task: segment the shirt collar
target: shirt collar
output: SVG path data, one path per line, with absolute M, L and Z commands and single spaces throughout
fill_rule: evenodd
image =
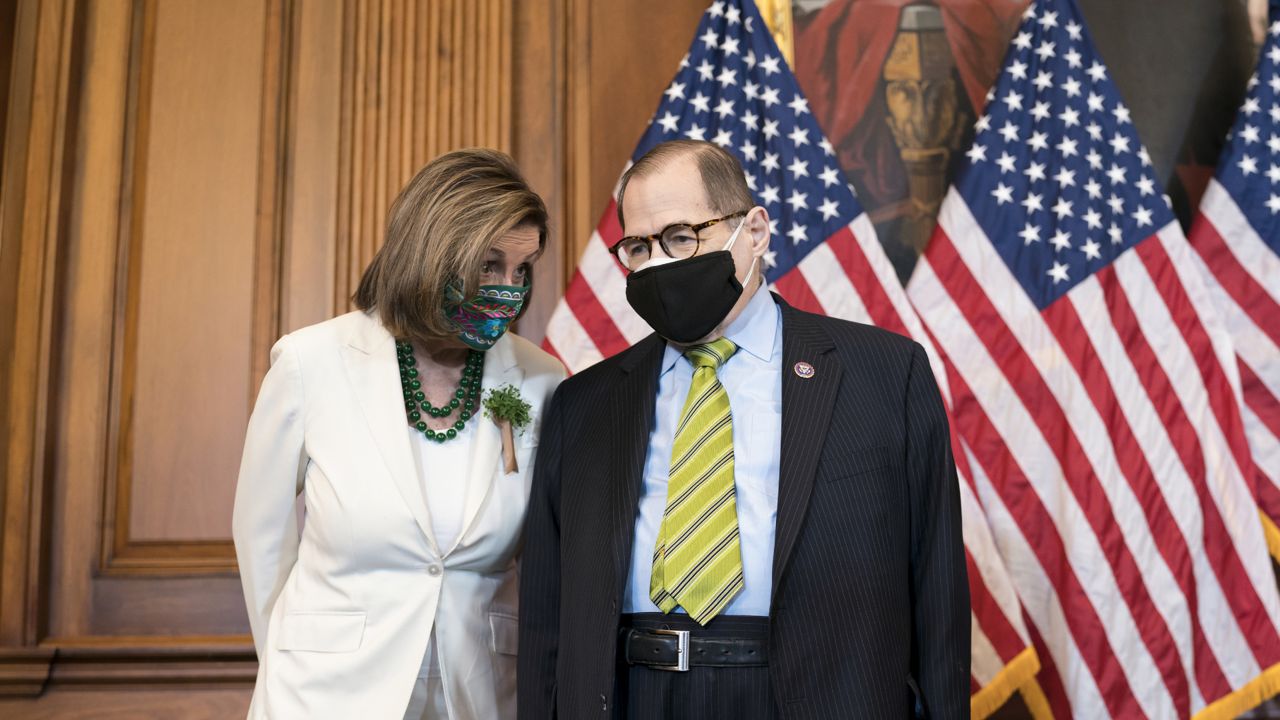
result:
M 771 362 L 775 347 L 775 341 L 778 330 L 778 321 L 779 311 L 768 288 L 762 282 L 742 312 L 726 329 L 724 336 L 736 344 L 740 352 L 744 351 L 764 362 Z M 661 373 L 665 374 L 672 369 L 683 353 L 669 342 L 664 353 Z

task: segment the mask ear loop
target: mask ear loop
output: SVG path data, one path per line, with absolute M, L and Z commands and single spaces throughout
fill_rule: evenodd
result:
M 737 239 L 741 231 L 745 227 L 745 223 L 747 219 L 747 215 L 744 215 L 743 219 L 735 229 L 726 243 L 722 250 L 727 251 L 731 250 Z M 750 211 L 746 214 L 749 215 Z
M 724 247 L 721 249 L 724 251 L 729 251 L 735 243 L 740 233 L 744 227 L 750 212 L 750 210 L 743 218 L 743 219 L 734 231 Z M 759 258 L 753 254 L 753 259 L 745 278 L 750 278 Z

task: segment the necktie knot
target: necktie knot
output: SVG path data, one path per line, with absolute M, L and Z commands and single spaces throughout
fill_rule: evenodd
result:
M 726 362 L 738 349 L 734 343 L 726 338 L 721 338 L 711 342 L 690 347 L 683 353 L 695 369 L 710 368 L 715 371 Z

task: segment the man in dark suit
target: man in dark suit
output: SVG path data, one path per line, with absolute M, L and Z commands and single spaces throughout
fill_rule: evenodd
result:
M 522 567 L 518 700 L 521 720 L 540 718 L 951 718 L 968 716 L 970 615 L 957 485 L 944 410 L 923 349 L 909 339 L 879 329 L 796 311 L 764 289 L 761 268 L 771 233 L 765 208 L 754 206 L 740 166 L 733 156 L 706 142 L 677 141 L 656 147 L 625 174 L 618 195 L 619 219 L 627 235 L 613 250 L 628 274 L 627 300 L 657 333 L 562 383 L 545 415 L 527 522 Z

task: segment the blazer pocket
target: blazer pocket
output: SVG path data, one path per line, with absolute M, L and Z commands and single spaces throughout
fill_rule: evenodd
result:
M 491 649 L 497 654 L 510 655 L 516 655 L 518 650 L 518 621 L 516 617 L 508 614 L 490 612 L 489 617 L 492 639 Z
M 889 451 L 880 445 L 876 447 L 852 449 L 842 452 L 837 452 L 831 459 L 824 459 L 821 474 L 824 480 L 831 482 L 850 479 L 889 467 L 892 463 Z
M 531 416 L 530 421 L 522 431 L 518 431 L 517 440 L 518 447 L 522 449 L 535 448 L 539 445 L 541 427 L 540 416 L 536 415 Z
M 333 653 L 342 653 L 356 651 L 361 645 L 366 623 L 366 614 L 362 612 L 294 612 L 283 615 L 278 644 L 280 650 Z

